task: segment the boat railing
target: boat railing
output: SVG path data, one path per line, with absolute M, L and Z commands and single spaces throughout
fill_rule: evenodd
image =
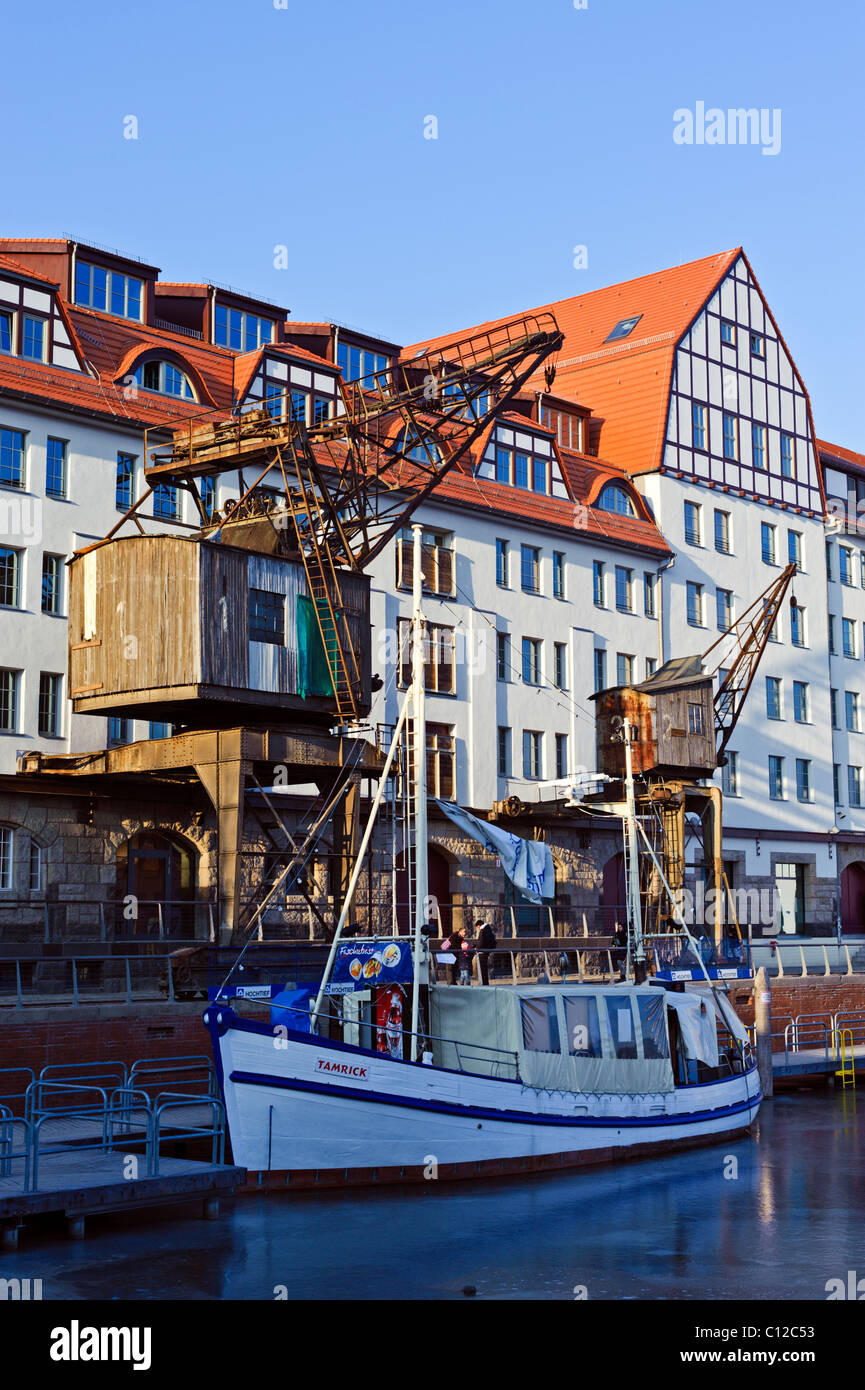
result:
M 441 1037 L 425 1032 L 413 1033 L 410 1029 L 404 1028 L 400 1030 L 403 1040 L 417 1038 L 421 1055 L 431 1057 L 429 1044 L 453 1047 L 460 1072 L 502 1078 L 503 1074 L 498 1068 L 511 1069 L 511 1079 L 520 1080 L 518 1052 L 477 1043 L 470 1043 L 454 1039 Z M 301 1016 L 305 1026 L 310 1025 L 311 1017 L 310 1012 L 296 1006 L 271 1003 L 271 1009 Z M 492 1070 L 477 1072 L 465 1063 L 469 1060 L 486 1064 Z M 484 1054 L 467 1059 L 467 1052 Z M 375 1024 L 371 1022 L 363 1026 L 375 1028 Z M 351 1026 L 358 1026 L 356 1019 L 351 1021 Z
M 506 985 L 532 983 L 552 983 L 556 978 L 563 983 L 606 982 L 612 983 L 623 977 L 626 952 L 624 948 L 610 947 L 580 947 L 575 944 L 579 938 L 567 938 L 553 944 L 526 943 L 522 945 L 497 943 L 496 947 L 482 948 L 470 942 L 472 951 L 471 978 L 473 983 L 484 984 L 483 965 L 487 965 L 487 980 L 490 985 Z M 436 982 L 447 984 L 449 973 L 458 971 L 459 962 L 444 961 L 441 956 L 455 953 L 443 951 L 440 944 L 434 944 L 432 952 L 432 968 Z M 505 958 L 507 962 L 503 970 L 501 958 Z

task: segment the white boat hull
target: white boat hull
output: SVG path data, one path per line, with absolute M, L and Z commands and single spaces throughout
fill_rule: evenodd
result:
M 238 1019 L 228 1007 L 211 1005 L 205 1018 L 211 1030 L 215 1058 L 227 1114 L 234 1161 L 254 1173 L 282 1173 L 289 1182 L 398 1180 L 574 1166 L 710 1142 L 746 1129 L 756 1117 L 761 1098 L 756 1068 L 719 1081 L 650 1094 L 603 1095 L 543 1090 L 514 1081 L 477 1076 L 412 1063 L 306 1035 L 278 1036 L 266 1025 Z

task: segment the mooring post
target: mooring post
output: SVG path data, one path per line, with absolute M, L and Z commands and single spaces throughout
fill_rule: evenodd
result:
M 215 1220 L 219 1218 L 220 1210 L 220 1203 L 218 1198 L 212 1196 L 204 1199 L 203 1206 L 203 1218 L 207 1220 Z
M 763 1097 L 772 1097 L 773 1091 L 771 996 L 769 981 L 764 967 L 759 967 L 755 978 L 754 993 L 756 1047 L 757 1063 Z
M 68 1217 L 68 1221 L 67 1228 L 69 1237 L 78 1240 L 83 1239 L 85 1235 L 85 1217 L 82 1215 L 73 1215 Z

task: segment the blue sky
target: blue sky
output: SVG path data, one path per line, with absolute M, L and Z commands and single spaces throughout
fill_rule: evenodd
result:
M 9 234 L 76 234 L 159 264 L 166 279 L 214 279 L 287 304 L 296 318 L 331 317 L 405 343 L 743 244 L 810 391 L 818 434 L 865 451 L 862 156 L 865 122 L 860 95 L 865 12 L 860 0 L 725 0 L 591 0 L 579 11 L 572 0 L 366 0 L 235 0 L 149 0 L 147 6 L 46 1 L 4 12 L 4 48 L 30 57 L 5 67 L 2 229 Z M 673 112 L 705 107 L 781 110 L 781 150 L 774 157 L 751 145 L 675 145 Z M 574 269 L 573 247 L 587 246 L 588 268 Z M 123 139 L 124 117 L 137 117 L 138 139 Z M 437 117 L 438 139 L 424 139 L 424 117 Z M 288 247 L 288 269 L 274 268 L 276 246 Z

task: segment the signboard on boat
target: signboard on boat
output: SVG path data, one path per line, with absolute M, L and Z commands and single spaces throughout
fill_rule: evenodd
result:
M 328 992 L 343 994 L 368 989 L 372 986 L 410 983 L 413 978 L 413 965 L 410 945 L 404 941 L 386 938 L 343 940 L 339 945 Z

